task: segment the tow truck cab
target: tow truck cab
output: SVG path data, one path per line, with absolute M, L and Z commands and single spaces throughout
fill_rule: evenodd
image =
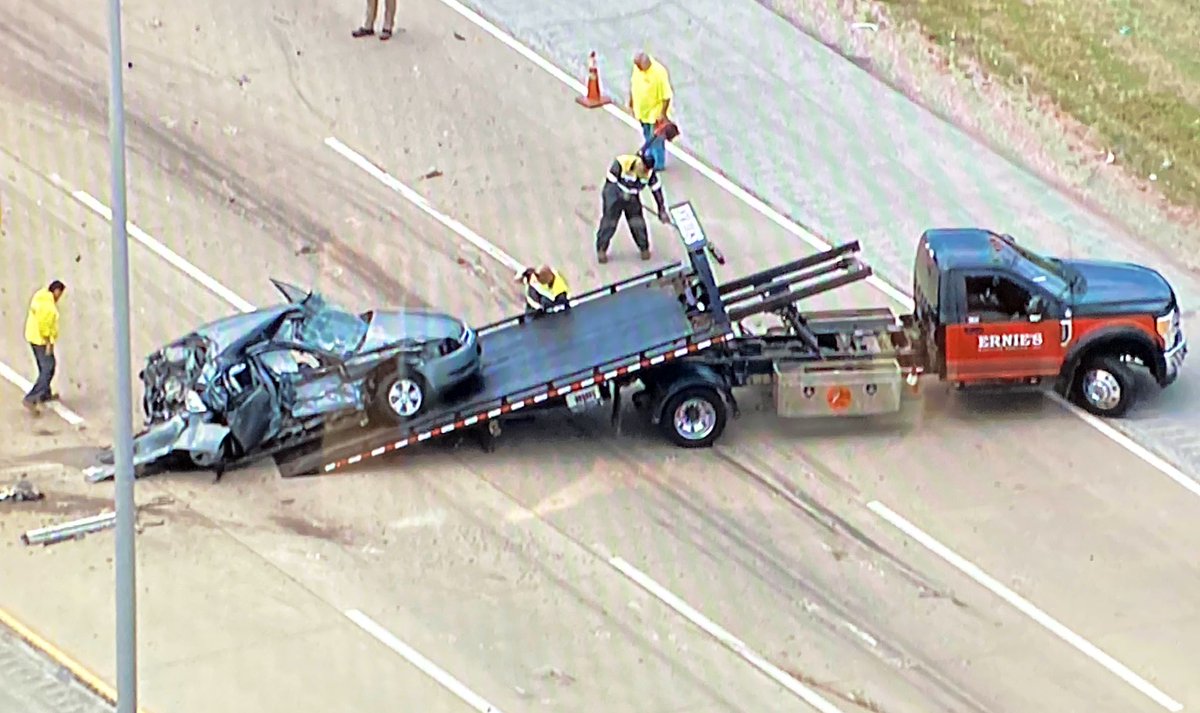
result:
M 1133 366 L 1144 367 L 1161 388 L 1174 382 L 1188 350 L 1180 323 L 1180 310 L 1172 287 L 1158 272 L 1135 264 L 1045 257 L 1017 244 L 1013 237 L 978 228 L 928 229 L 919 240 L 914 269 L 914 323 L 918 331 L 926 369 L 959 388 L 978 386 L 1053 384 L 1057 391 L 1093 414 L 1117 418 L 1127 412 L 1135 400 L 1138 386 Z

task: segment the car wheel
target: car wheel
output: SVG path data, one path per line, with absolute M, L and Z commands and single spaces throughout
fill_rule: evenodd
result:
M 660 426 L 669 440 L 677 446 L 685 448 L 699 448 L 711 446 L 723 432 L 727 417 L 727 410 L 724 398 L 714 389 L 701 386 L 693 386 L 682 390 L 668 399 L 664 405 Z
M 420 375 L 409 372 L 393 372 L 379 380 L 375 397 L 375 407 L 376 415 L 385 421 L 394 424 L 399 424 L 418 416 L 426 407 L 429 396 L 426 383 Z
M 1106 355 L 1088 360 L 1077 374 L 1074 386 L 1073 399 L 1078 405 L 1094 415 L 1112 418 L 1123 416 L 1132 406 L 1136 396 L 1136 376 L 1127 364 L 1121 361 L 1118 356 Z

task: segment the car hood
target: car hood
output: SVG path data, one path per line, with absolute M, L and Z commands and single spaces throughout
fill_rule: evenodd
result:
M 1129 263 L 1087 260 L 1063 260 L 1061 264 L 1082 276 L 1083 280 L 1073 291 L 1072 302 L 1074 307 L 1085 312 L 1124 313 L 1151 313 L 1158 314 L 1166 311 L 1174 301 L 1174 295 L 1170 285 L 1163 276 L 1153 269 Z
M 194 333 L 211 343 L 218 354 L 241 347 L 247 342 L 255 338 L 274 324 L 285 313 L 293 309 L 289 304 L 277 307 L 258 310 L 253 312 L 237 314 L 222 318 L 206 324 L 196 329 Z
M 405 310 L 369 312 L 369 330 L 360 351 L 370 351 L 408 340 L 420 342 L 450 338 L 462 341 L 467 328 L 463 321 L 455 317 L 443 313 Z

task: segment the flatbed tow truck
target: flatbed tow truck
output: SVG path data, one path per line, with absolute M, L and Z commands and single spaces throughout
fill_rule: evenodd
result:
M 914 313 L 900 316 L 888 308 L 801 312 L 795 303 L 868 278 L 873 270 L 859 259 L 857 241 L 718 285 L 711 260 L 720 254 L 708 240 L 690 203 L 684 201 L 669 208 L 688 258 L 572 298 L 569 309 L 505 319 L 479 329 L 483 363 L 480 387 L 435 406 L 400 428 L 366 429 L 332 443 L 317 442 L 274 455 L 283 477 L 333 473 L 377 457 L 454 432 L 476 433 L 490 451 L 504 421 L 520 414 L 562 407 L 578 412 L 611 404 L 613 424 L 620 430 L 623 389 L 641 383 L 632 401 L 677 447 L 711 447 L 738 411 L 735 388 L 771 384 L 777 413 L 781 417 L 868 416 L 899 412 L 907 389 L 916 394 L 922 377 L 935 376 L 960 388 L 1053 386 L 1092 413 L 1118 417 L 1130 407 L 1137 389 L 1133 366 L 1140 365 L 1164 388 L 1175 379 L 1187 351 L 1174 292 L 1158 273 L 1135 265 L 1047 259 L 1018 246 L 1012 237 L 977 228 L 928 230 L 920 239 L 914 274 Z M 764 313 L 775 314 L 782 326 L 752 335 L 743 320 Z

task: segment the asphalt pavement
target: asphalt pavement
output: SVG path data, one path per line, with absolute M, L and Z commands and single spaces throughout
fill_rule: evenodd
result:
M 1108 260 L 1129 260 L 1159 268 L 1175 286 L 1184 310 L 1193 314 L 1200 299 L 1200 277 L 1160 243 L 1157 234 L 1138 235 L 1094 212 L 906 97 L 755 1 L 691 0 L 684 2 L 641 0 L 583 0 L 566 4 L 552 0 L 464 0 L 463 5 L 491 20 L 555 64 L 583 79 L 588 52 L 597 51 L 604 89 L 622 105 L 627 99 L 631 57 L 643 47 L 669 68 L 676 93 L 671 109 L 683 132 L 678 144 L 703 158 L 785 216 L 832 242 L 861 239 L 865 256 L 882 277 L 901 289 L 909 289 L 915 239 L 928 227 L 981 226 L 1015 235 L 1024 245 L 1055 255 Z M 1191 407 L 1200 397 L 1200 378 L 1188 371 L 1170 391 L 1147 399 L 1146 405 L 1116 426 L 1178 465 L 1192 478 L 1200 477 L 1200 411 Z M 624 139 L 630 150 L 641 142 L 635 130 Z
M 783 424 L 749 408 L 714 452 L 681 453 L 642 427 L 616 439 L 600 418 L 556 418 L 510 428 L 497 454 L 485 455 L 446 442 L 333 478 L 282 480 L 270 465 L 224 476 L 166 475 L 140 484 L 144 531 L 138 542 L 142 693 L 151 711 L 459 710 L 668 711 L 854 710 L 912 711 L 1147 711 L 1200 701 L 1200 692 L 1178 656 L 1200 637 L 1187 618 L 1198 572 L 1187 555 L 1198 501 L 1175 483 L 1051 401 L 1015 398 L 979 405 L 936 389 L 892 421 L 869 424 Z M 484 323 L 519 308 L 514 265 L 550 261 L 580 290 L 644 269 L 626 235 L 617 235 L 612 264 L 597 266 L 591 248 L 603 172 L 614 154 L 636 145 L 627 125 L 577 106 L 569 88 L 438 0 L 413 3 L 391 43 L 349 38 L 360 8 L 313 0 L 280 8 L 216 1 L 126 6 L 131 200 L 135 356 L 211 318 L 275 299 L 267 275 L 316 286 L 348 305 L 435 306 Z M 6 512 L 0 570 L 60 586 L 4 587 L 0 603 L 108 681 L 113 673 L 108 535 L 32 551 L 14 543 L 19 529 L 103 509 L 112 487 L 84 485 L 77 465 L 111 430 L 107 195 L 102 18 L 60 1 L 22 9 L 0 2 L 0 25 L 14 50 L 1 80 L 0 154 L 8 235 L 0 323 L 19 321 L 29 292 L 51 272 L 74 286 L 64 306 L 63 399 L 87 424 L 79 431 L 48 414 L 30 423 L 13 398 L 4 414 L 7 467 L 35 470 L 48 502 Z M 790 229 L 678 162 L 666 173 L 669 197 L 690 200 L 730 258 L 728 277 L 812 251 Z M 883 300 L 870 286 L 855 286 L 817 302 L 822 306 L 877 306 Z M 0 361 L 28 372 L 26 346 L 0 340 Z M 683 253 L 659 227 L 653 245 L 663 262 Z M 331 148 L 330 138 L 358 153 L 373 171 Z M 946 556 L 931 537 L 976 567 Z

